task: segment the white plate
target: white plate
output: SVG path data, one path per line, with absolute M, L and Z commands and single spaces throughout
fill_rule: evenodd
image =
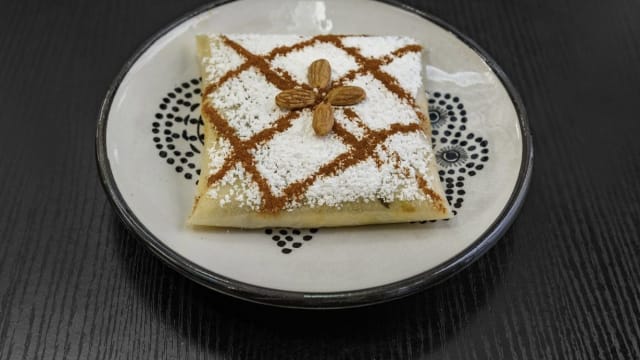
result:
M 120 216 L 160 258 L 195 281 L 222 292 L 249 300 L 283 306 L 326 308 L 356 306 L 389 300 L 413 293 L 449 276 L 475 260 L 497 241 L 511 223 L 523 201 L 530 177 L 533 151 L 522 102 L 506 77 L 491 59 L 472 42 L 441 21 L 417 11 L 380 2 L 358 1 L 246 1 L 213 3 L 184 16 L 151 38 L 126 64 L 106 96 L 98 122 L 97 155 L 103 184 Z M 184 224 L 192 206 L 200 147 L 198 74 L 194 35 L 207 32 L 238 33 L 351 33 L 408 35 L 421 41 L 428 50 L 427 74 L 431 116 L 442 175 L 457 215 L 452 221 L 329 229 L 195 230 Z

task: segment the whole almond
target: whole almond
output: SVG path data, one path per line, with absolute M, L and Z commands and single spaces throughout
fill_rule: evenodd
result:
M 326 103 L 320 103 L 315 109 L 313 113 L 313 117 L 312 126 L 316 134 L 320 136 L 323 136 L 329 133 L 333 127 L 334 121 L 333 113 L 331 105 Z
M 291 89 L 289 90 L 285 90 L 281 92 L 276 96 L 275 101 L 278 106 L 282 108 L 291 110 L 303 108 L 314 104 L 316 95 L 313 91 L 304 89 Z
M 309 66 L 308 71 L 308 77 L 309 85 L 315 88 L 324 89 L 328 86 L 330 81 L 331 71 L 330 63 L 325 59 L 320 59 L 315 61 Z
M 366 96 L 365 92 L 362 88 L 355 86 L 340 86 L 335 88 L 334 88 L 329 92 L 327 96 L 327 100 L 330 104 L 334 105 L 343 106 L 353 105 L 358 103 L 363 100 Z

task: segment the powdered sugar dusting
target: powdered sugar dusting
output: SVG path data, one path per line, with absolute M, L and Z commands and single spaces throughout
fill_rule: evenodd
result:
M 311 111 L 305 110 L 298 119 L 294 120 L 292 126 L 284 132 L 276 135 L 272 140 L 254 150 L 253 154 L 255 159 L 256 167 L 265 179 L 276 196 L 282 195 L 282 190 L 287 186 L 297 181 L 304 179 L 316 172 L 319 168 L 347 150 L 347 148 L 335 134 L 321 137 L 316 135 L 311 125 L 312 115 Z
M 246 139 L 268 127 L 286 112 L 277 107 L 274 100 L 275 96 L 279 93 L 279 89 L 267 81 L 264 76 L 256 68 L 251 68 L 242 72 L 236 77 L 229 80 L 209 95 L 211 103 L 228 121 L 231 126 L 235 128 L 238 136 L 242 139 Z
M 415 76 L 421 73 L 421 53 L 411 52 L 393 60 L 392 62 L 381 67 L 381 70 L 394 75 L 401 87 L 408 91 L 412 96 L 416 97 L 418 91 L 422 85 L 422 80 L 421 76 Z
M 219 41 L 210 41 L 210 57 L 202 59 L 206 74 L 206 79 L 210 82 L 214 82 L 227 72 L 234 69 L 243 63 L 245 59 L 234 51 L 234 50 L 228 47 Z
M 412 44 L 417 44 L 417 41 L 411 38 L 395 36 L 349 36 L 342 39 L 342 42 L 345 46 L 358 48 L 361 54 L 367 57 L 372 57 L 376 58 L 384 56 L 404 46 Z
M 251 177 L 239 163 L 234 168 L 225 174 L 225 176 L 207 191 L 207 196 L 213 199 L 218 199 L 221 207 L 231 204 L 241 208 L 245 207 L 255 211 L 259 210 L 262 203 L 262 196 L 257 184 L 253 181 Z
M 430 185 L 432 180 L 427 177 L 429 162 L 433 160 L 430 147 L 426 143 L 427 139 L 422 133 L 413 132 L 404 134 L 400 133 L 391 136 L 382 144 L 376 148 L 376 158 L 381 163 L 377 163 L 372 159 L 368 159 L 354 166 L 348 168 L 334 176 L 320 178 L 307 190 L 306 200 L 310 207 L 321 206 L 339 207 L 345 202 L 351 202 L 362 201 L 366 202 L 379 200 L 389 203 L 399 200 L 404 201 L 424 200 L 428 198 L 419 187 L 415 176 L 422 176 Z
M 364 88 L 366 93 L 366 99 L 360 103 L 353 106 L 353 109 L 367 126 L 372 129 L 377 130 L 388 128 L 390 124 L 397 123 L 404 124 L 419 123 L 419 119 L 413 108 L 400 99 L 393 93 L 386 89 L 383 83 L 376 79 L 371 75 L 367 74 L 355 78 L 350 84 Z
M 364 136 L 365 132 L 365 128 L 358 123 L 362 121 L 358 121 L 357 119 L 349 119 L 345 114 L 342 108 L 335 108 L 334 111 L 334 118 L 336 122 L 341 126 L 348 132 L 353 135 L 359 140 Z
M 209 171 L 209 175 L 217 173 L 222 167 L 224 163 L 231 153 L 231 146 L 228 140 L 222 137 L 218 137 L 213 146 L 208 149 L 209 161 L 208 167 Z
M 409 176 L 414 179 L 416 175 L 423 178 L 430 187 L 434 181 L 429 175 L 429 162 L 433 160 L 433 153 L 430 145 L 427 140 L 426 136 L 421 132 L 411 132 L 409 133 L 400 133 L 392 135 L 385 141 L 386 153 L 392 155 L 397 154 L 400 161 L 399 166 L 403 169 L 407 169 Z
M 382 185 L 383 177 L 383 172 L 371 158 L 365 161 L 348 168 L 342 172 L 334 176 L 320 178 L 308 189 L 306 195 L 308 203 L 311 207 L 320 206 L 327 206 L 338 207 L 345 202 L 354 202 L 360 200 L 367 202 L 380 198 L 392 198 L 392 194 L 384 194 L 385 189 Z
M 307 40 L 309 37 L 297 35 L 282 35 L 268 36 L 257 34 L 230 34 L 226 37 L 238 43 L 251 52 L 257 55 L 265 55 L 275 48 L 283 46 L 290 46 L 301 41 Z
M 331 79 L 337 79 L 345 74 L 350 70 L 356 69 L 358 66 L 353 58 L 343 50 L 329 43 L 318 43 L 292 52 L 286 55 L 277 56 L 271 63 L 274 68 L 280 68 L 288 72 L 298 83 L 306 83 L 308 67 L 314 60 L 323 58 L 329 60 L 331 67 Z

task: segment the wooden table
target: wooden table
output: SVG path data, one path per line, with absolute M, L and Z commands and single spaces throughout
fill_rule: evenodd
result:
M 501 242 L 479 261 L 451 279 L 427 291 L 396 302 L 360 309 L 336 311 L 305 311 L 270 308 L 229 298 L 192 283 L 156 259 L 122 226 L 99 184 L 94 157 L 94 137 L 98 108 L 111 81 L 131 53 L 154 32 L 178 16 L 202 4 L 198 1 L 147 1 L 97 0 L 41 1 L 5 1 L 0 12 L 0 204 L 0 358 L 161 359 L 241 358 L 246 359 L 367 359 L 408 358 L 465 359 L 636 359 L 640 357 L 640 78 L 640 2 L 631 0 L 497 1 L 438 0 L 405 2 L 442 18 L 473 38 L 497 60 L 518 88 L 527 106 L 536 148 L 535 170 L 529 195 L 518 219 Z

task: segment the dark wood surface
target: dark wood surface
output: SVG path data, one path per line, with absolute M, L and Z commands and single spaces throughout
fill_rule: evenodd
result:
M 121 224 L 100 187 L 94 159 L 94 136 L 98 107 L 113 77 L 140 43 L 171 20 L 201 4 L 198 0 L 180 1 L 158 0 L 36 1 L 2 1 L 0 16 L 0 317 L 0 359 L 207 359 L 363 359 L 412 358 L 458 359 L 640 359 L 640 138 L 640 3 L 636 0 L 484 1 L 442 0 L 406 2 L 441 17 L 472 37 L 502 65 L 520 91 L 529 112 L 536 150 L 535 169 L 529 197 L 513 227 L 494 249 L 472 266 L 439 286 L 400 301 L 362 309 L 325 312 L 276 309 L 235 300 L 200 287 L 176 273 L 151 255 Z

